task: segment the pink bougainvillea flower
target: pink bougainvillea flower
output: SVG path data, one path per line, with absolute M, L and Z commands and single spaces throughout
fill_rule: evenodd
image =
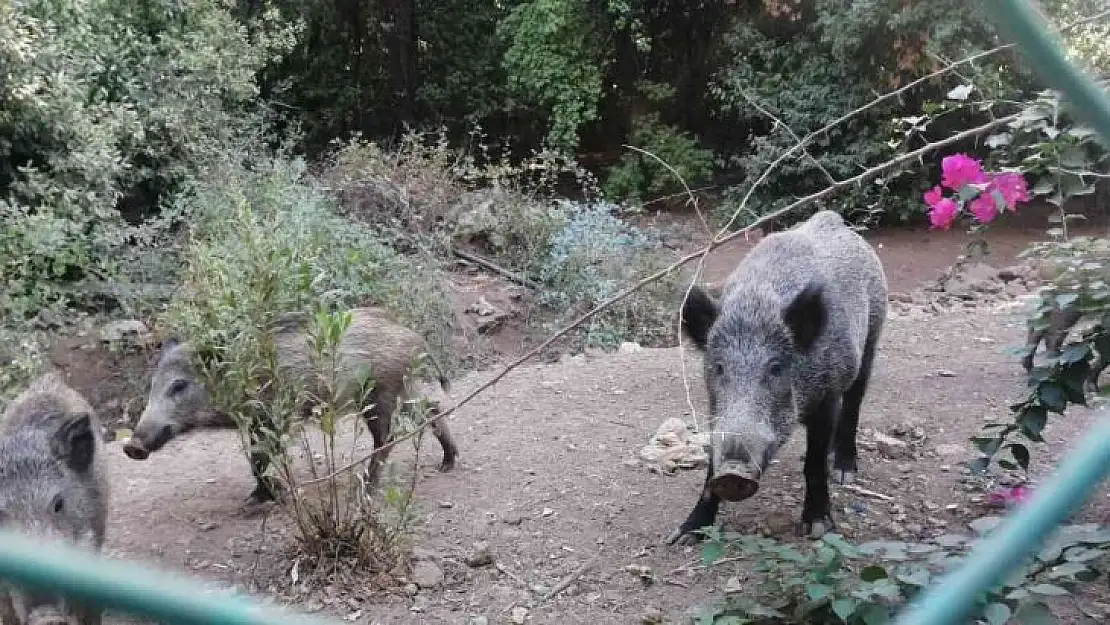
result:
M 954 191 L 959 191 L 964 185 L 988 182 L 988 178 L 978 161 L 968 155 L 960 153 L 942 158 L 942 185 Z
M 984 191 L 971 201 L 969 205 L 970 211 L 980 223 L 990 223 L 999 213 L 994 197 L 989 191 Z
M 932 208 L 929 214 L 932 226 L 936 228 L 948 229 L 955 220 L 959 209 L 955 201 L 949 198 L 945 198 L 938 201 Z
M 943 198 L 943 190 L 939 185 L 934 187 L 924 194 L 924 202 L 931 208 L 935 207 Z
M 991 186 L 997 189 L 1002 196 L 1007 206 L 1012 212 L 1016 212 L 1016 207 L 1019 202 L 1028 202 L 1031 198 L 1028 191 L 1026 180 L 1020 173 L 1002 173 L 995 176 Z
M 1022 504 L 1028 500 L 1031 496 L 1030 490 L 1023 486 L 1017 486 L 1010 488 L 1002 488 L 989 493 L 987 497 L 987 503 L 992 506 L 997 507 L 1011 507 Z

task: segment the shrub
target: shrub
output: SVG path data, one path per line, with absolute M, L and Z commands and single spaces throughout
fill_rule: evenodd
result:
M 615 215 L 616 206 L 608 203 L 578 204 L 563 200 L 557 205 L 567 216 L 566 225 L 553 237 L 539 276 L 544 289 L 538 296 L 538 302 L 559 313 L 559 321 L 568 321 L 616 294 L 636 280 L 669 264 L 657 233 L 641 230 L 624 222 Z M 614 347 L 623 340 L 635 340 L 650 345 L 673 344 L 673 305 L 677 298 L 677 276 L 672 274 L 631 295 L 591 320 L 583 329 L 587 345 Z
M 674 127 L 661 123 L 657 113 L 638 118 L 633 125 L 629 143 L 654 155 L 672 167 L 683 180 L 676 178 L 675 174 L 655 159 L 636 151 L 630 151 L 623 156 L 618 164 L 609 170 L 604 189 L 607 197 L 616 200 L 631 199 L 642 200 L 683 191 L 682 181 L 691 188 L 701 187 L 711 178 L 715 164 L 713 152 L 700 147 L 696 138 Z
M 252 23 L 257 27 L 251 37 L 221 1 L 197 0 L 181 3 L 147 3 L 138 12 L 126 4 L 105 1 L 37 0 L 0 5 L 0 113 L 0 267 L 1 313 L 19 318 L 33 313 L 43 305 L 65 302 L 67 295 L 55 286 L 81 278 L 110 279 L 128 273 L 131 246 L 149 241 L 149 233 L 133 226 L 158 212 L 159 205 L 211 159 L 233 144 L 245 144 L 259 132 L 261 119 L 255 106 L 254 74 L 268 58 L 288 47 L 293 31 L 273 22 L 273 13 L 265 13 Z
M 716 623 L 805 624 L 853 624 L 888 623 L 941 574 L 964 564 L 963 557 L 980 537 L 962 534 L 946 534 L 925 542 L 876 541 L 853 546 L 837 534 L 828 534 L 803 550 L 765 538 L 711 530 L 710 539 L 702 545 L 702 562 L 707 566 L 753 566 L 761 581 L 725 590 L 731 596 L 694 618 L 699 625 Z M 1056 622 L 1045 599 L 1073 594 L 1082 583 L 1090 582 L 1104 575 L 1110 532 L 1092 525 L 1062 525 L 1039 552 L 1023 561 L 1017 569 L 1000 583 L 984 592 L 969 616 L 993 625 L 1011 622 L 1026 623 Z M 981 535 L 994 531 L 1001 519 L 985 516 L 970 523 L 973 530 Z M 747 571 L 737 570 L 738 579 L 747 575 Z
M 238 423 L 246 452 L 264 453 L 291 495 L 286 502 L 296 523 L 302 545 L 316 555 L 351 556 L 360 564 L 389 564 L 401 529 L 380 514 L 354 477 L 342 475 L 323 480 L 322 484 L 301 493 L 290 445 L 295 436 L 310 458 L 320 454 L 324 466 L 309 463 L 314 479 L 332 474 L 342 459 L 335 434 L 338 421 L 366 408 L 366 395 L 372 388 L 372 370 L 353 405 L 339 405 L 333 351 L 350 322 L 345 310 L 356 305 L 381 305 L 410 326 L 428 334 L 432 351 L 445 360 L 450 311 L 434 267 L 399 255 L 377 239 L 369 228 L 340 217 L 327 197 L 308 183 L 302 163 L 276 158 L 260 161 L 249 171 L 229 160 L 211 172 L 209 185 L 195 185 L 180 206 L 193 222 L 185 257 L 185 294 L 173 301 L 165 322 L 188 341 L 216 357 L 196 363 L 215 400 Z M 325 435 L 322 443 L 312 443 L 305 431 L 294 428 L 293 407 L 305 398 L 305 389 L 282 376 L 276 365 L 274 333 L 289 314 L 310 314 L 308 329 L 325 393 L 311 419 Z M 387 502 L 403 505 L 408 496 L 388 491 Z M 361 427 L 356 419 L 356 442 Z

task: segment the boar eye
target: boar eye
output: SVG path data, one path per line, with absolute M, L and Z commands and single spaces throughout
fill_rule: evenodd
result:
M 781 374 L 783 369 L 783 366 L 781 361 L 777 359 L 772 359 L 767 366 L 767 373 L 773 376 L 777 376 Z
M 715 371 L 716 375 L 723 375 L 724 373 L 724 368 L 723 364 L 719 363 L 718 362 L 715 366 Z
M 188 385 L 188 381 L 183 379 L 175 379 L 171 384 L 167 392 L 168 395 L 172 396 L 177 394 L 185 390 Z
M 51 508 L 54 514 L 61 514 L 65 508 L 65 504 L 63 496 L 59 494 L 55 496 L 53 501 L 51 505 Z

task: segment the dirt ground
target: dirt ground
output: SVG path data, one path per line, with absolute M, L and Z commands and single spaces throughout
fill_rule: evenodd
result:
M 114 489 L 108 555 L 188 574 L 213 584 L 296 601 L 302 609 L 324 612 L 354 623 L 505 623 L 523 615 L 528 623 L 634 623 L 661 613 L 671 622 L 681 622 L 689 609 L 717 597 L 735 567 L 699 568 L 696 549 L 664 546 L 661 540 L 684 518 L 700 492 L 702 471 L 654 472 L 637 459 L 637 453 L 664 419 L 704 420 L 706 404 L 697 354 L 672 347 L 565 356 L 558 363 L 524 365 L 449 419 L 462 453 L 454 473 L 438 473 L 439 448 L 429 436 L 421 453 L 415 557 L 444 579 L 421 590 L 401 579 L 381 587 L 382 579 L 340 583 L 298 596 L 287 588 L 293 565 L 286 551 L 291 540 L 287 519 L 246 515 L 240 504 L 253 485 L 234 432 L 201 432 L 175 441 L 143 463 L 127 459 L 116 442 L 107 446 Z M 1003 419 L 1024 387 L 1023 370 L 1005 348 L 1023 343 L 1023 290 L 1010 288 L 989 297 L 935 304 L 921 288 L 950 266 L 967 240 L 963 233 L 898 230 L 869 236 L 884 261 L 894 301 L 862 417 L 860 486 L 881 497 L 832 487 L 839 531 L 851 540 L 922 537 L 967 530 L 966 521 L 991 513 L 961 464 L 973 454 L 968 438 L 984 421 Z M 143 408 L 145 355 L 111 354 L 89 335 L 59 344 L 52 359 L 107 417 L 126 421 Z M 752 501 L 724 506 L 720 518 L 727 528 L 790 538 L 801 507 L 803 434 L 796 432 Z M 1091 412 L 1070 408 L 1066 419 L 1051 419 L 1045 435 L 1052 445 L 1035 453 L 1034 475 L 1043 475 L 1091 424 Z M 1006 268 L 1028 241 L 1043 237 L 1044 220 L 992 231 L 990 265 Z M 460 306 L 483 293 L 504 293 L 508 286 L 489 277 L 453 276 Z M 722 281 L 746 250 L 743 244 L 724 247 L 709 258 L 703 278 Z M 488 341 L 501 361 L 520 352 L 520 330 L 509 326 Z M 1104 487 L 1080 515 L 1086 521 L 1108 522 L 1110 497 Z M 901 436 L 906 448 L 894 457 L 871 444 L 872 431 Z M 459 397 L 494 374 L 485 369 L 453 381 L 453 396 Z M 473 567 L 466 564 L 480 540 L 488 544 L 493 564 Z M 390 458 L 403 475 L 413 452 L 404 444 Z M 1110 606 L 1090 599 L 1086 612 L 1108 615 Z M 1103 622 L 1073 613 L 1068 623 Z M 674 247 L 690 250 L 689 238 Z M 562 592 L 541 602 L 558 585 Z

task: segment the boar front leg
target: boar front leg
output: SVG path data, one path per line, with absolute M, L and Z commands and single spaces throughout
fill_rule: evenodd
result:
M 806 430 L 806 450 L 803 470 L 806 484 L 800 533 L 814 539 L 819 538 L 826 532 L 836 528 L 832 519 L 829 489 L 829 469 L 827 459 L 833 431 L 841 404 L 840 399 L 825 399 L 803 416 L 802 423 Z
M 666 538 L 666 544 L 691 545 L 700 540 L 700 536 L 694 532 L 700 528 L 713 525 L 719 509 L 720 499 L 710 488 L 710 482 L 714 472 L 712 457 L 707 464 L 705 482 L 699 499 L 685 521 Z

